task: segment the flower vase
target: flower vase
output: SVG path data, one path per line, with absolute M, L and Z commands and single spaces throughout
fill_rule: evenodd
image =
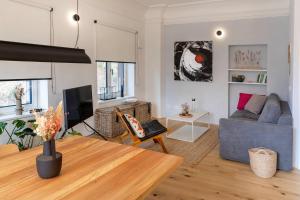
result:
M 38 155 L 36 159 L 36 165 L 38 174 L 41 178 L 45 179 L 54 178 L 54 177 L 59 176 L 61 170 L 62 164 L 62 155 L 60 152 L 56 152 L 55 142 L 54 138 L 50 140 L 46 141 L 43 144 L 43 154 Z
M 16 99 L 16 115 L 22 115 L 23 110 L 22 103 L 22 99 Z

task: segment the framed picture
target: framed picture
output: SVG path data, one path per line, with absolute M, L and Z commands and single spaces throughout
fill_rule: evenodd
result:
M 213 71 L 212 67 L 213 61 L 213 53 L 212 49 L 213 41 L 187 41 L 185 42 L 175 42 L 174 49 L 174 80 L 183 81 L 189 81 L 208 82 L 212 82 L 213 78 Z
M 230 45 L 229 47 L 229 51 L 230 55 L 229 60 L 230 68 L 235 69 L 266 69 L 267 67 L 267 45 L 265 44 L 257 44 L 253 45 Z

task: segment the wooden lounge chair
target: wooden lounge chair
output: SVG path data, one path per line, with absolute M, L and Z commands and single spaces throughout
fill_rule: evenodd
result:
M 121 139 L 125 137 L 129 134 L 134 146 L 137 146 L 146 141 L 152 140 L 156 143 L 160 144 L 161 147 L 164 153 L 168 153 L 163 141 L 162 134 L 166 133 L 167 129 L 163 126 L 156 120 L 153 120 L 142 125 L 145 132 L 145 137 L 141 138 L 137 137 L 134 131 L 124 115 L 119 108 L 116 108 L 116 111 L 117 115 L 120 119 L 122 124 L 126 130 L 121 136 Z

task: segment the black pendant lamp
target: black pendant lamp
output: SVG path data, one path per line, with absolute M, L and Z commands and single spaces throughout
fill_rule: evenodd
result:
M 33 44 L 13 42 L 4 41 L 0 41 L 0 60 L 11 61 L 19 61 L 42 62 L 66 63 L 91 63 L 90 59 L 83 49 L 71 48 L 59 47 Z
M 78 24 L 80 18 L 78 14 L 78 0 L 77 1 L 77 14 L 74 15 L 74 20 L 77 21 L 78 28 L 77 31 L 77 35 L 76 44 L 74 48 L 70 48 L 54 46 L 43 45 L 23 43 L 6 41 L 0 41 L 0 60 L 11 61 L 19 61 L 42 62 L 65 63 L 86 63 L 90 64 L 91 60 L 87 54 L 86 54 L 84 49 L 77 48 L 78 41 L 79 37 L 79 22 Z M 52 10 L 49 12 L 53 12 L 53 8 Z

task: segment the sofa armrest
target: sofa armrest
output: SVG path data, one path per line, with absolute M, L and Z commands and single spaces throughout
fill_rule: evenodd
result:
M 233 160 L 242 161 L 240 162 L 248 163 L 249 161 L 248 149 L 256 147 L 263 147 L 271 149 L 278 153 L 278 168 L 288 171 L 292 169 L 292 162 L 293 140 L 293 130 L 292 126 L 286 125 L 282 125 L 266 123 L 262 123 L 255 121 L 244 120 L 238 119 L 221 119 L 220 122 L 219 132 L 220 146 L 220 153 L 223 158 Z

